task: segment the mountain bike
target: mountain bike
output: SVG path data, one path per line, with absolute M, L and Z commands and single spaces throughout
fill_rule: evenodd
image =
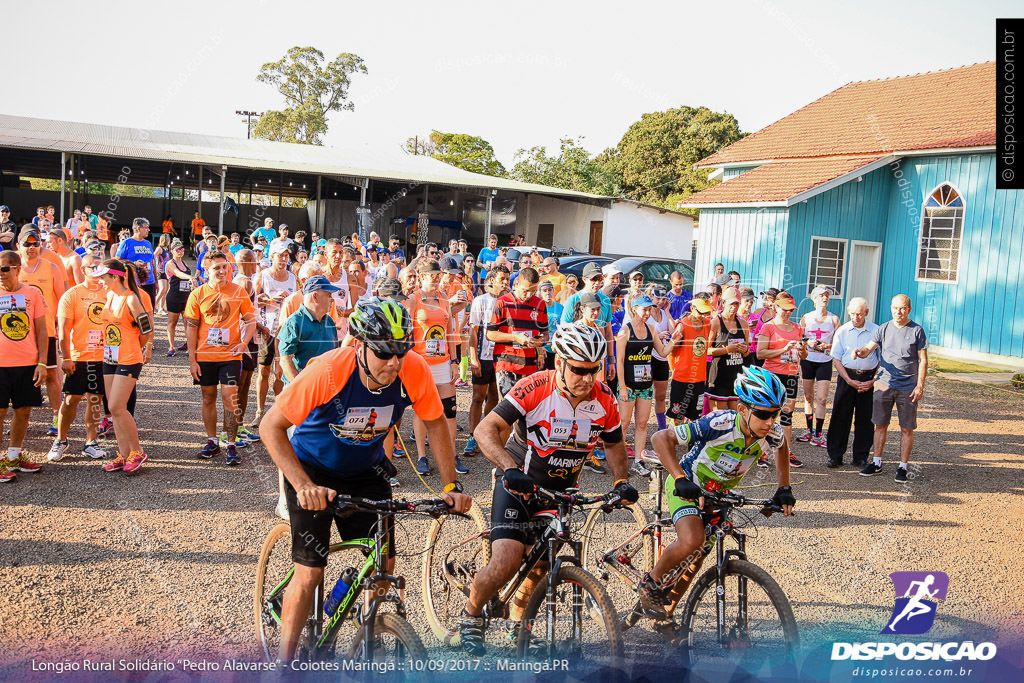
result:
M 617 495 L 582 496 L 574 488 L 560 493 L 538 488 L 536 494 L 553 506 L 533 514 L 530 523 L 543 528 L 533 545 L 527 549 L 517 574 L 485 605 L 483 614 L 489 623 L 510 618 L 510 604 L 531 573 L 542 575 L 527 600 L 520 622 L 511 622 L 504 633 L 492 628 L 487 634 L 513 642 L 520 658 L 575 659 L 588 662 L 597 669 L 615 670 L 620 667 L 624 649 L 617 613 L 601 582 L 581 566 L 581 543 L 573 538 L 571 528 L 576 512 L 597 503 L 610 510 L 622 503 Z M 459 646 L 458 621 L 467 600 L 473 578 L 490 560 L 490 536 L 482 515 L 478 509 L 469 524 L 448 518 L 435 520 L 428 533 L 424 558 L 424 599 L 428 620 L 436 637 L 445 645 Z
M 388 574 L 386 567 L 388 542 L 387 521 L 399 513 L 424 513 L 438 519 L 450 511 L 442 499 L 427 499 L 408 502 L 391 500 L 381 502 L 339 494 L 324 513 L 343 516 L 357 510 L 375 512 L 379 518 L 372 538 L 360 538 L 330 544 L 326 576 L 340 576 L 347 567 L 350 588 L 330 616 L 325 614 L 324 603 L 330 593 L 323 580 L 315 591 L 312 614 L 308 618 L 301 634 L 294 660 L 309 661 L 349 658 L 371 663 L 380 661 L 402 663 L 426 658 L 426 652 L 416 632 L 406 619 L 404 599 L 405 578 Z M 275 661 L 280 646 L 282 604 L 285 591 L 294 573 L 291 557 L 291 526 L 281 522 L 271 529 L 264 542 L 257 567 L 254 603 L 256 628 L 263 657 L 268 661 Z M 358 630 L 346 649 L 341 648 L 338 638 L 342 625 L 350 615 L 354 618 Z M 359 595 L 368 589 L 362 609 L 355 608 Z M 394 612 L 380 612 L 385 603 L 394 605 Z
M 764 570 L 747 560 L 746 543 L 749 536 L 738 528 L 735 509 L 755 505 L 766 518 L 782 509 L 770 500 L 755 500 L 731 493 L 707 493 L 701 515 L 705 525 L 706 543 L 663 578 L 670 601 L 666 612 L 671 615 L 687 589 L 691 587 L 680 622 L 654 618 L 654 628 L 687 650 L 691 663 L 744 659 L 746 665 L 768 664 L 793 655 L 799 644 L 798 632 L 791 605 L 776 581 Z M 642 510 L 632 510 L 632 520 L 618 512 L 610 515 L 599 509 L 592 510 L 582 532 L 584 567 L 611 585 L 623 615 L 621 626 L 625 631 L 647 616 L 636 594 L 639 583 L 663 552 L 662 530 L 675 528 L 662 507 L 665 470 L 657 459 L 644 457 L 645 464 L 652 469 L 652 493 L 657 499 L 652 521 L 648 522 Z M 703 562 L 715 550 L 716 565 L 697 577 Z M 738 548 L 726 550 L 724 540 L 732 537 Z M 748 520 L 740 515 L 739 526 Z

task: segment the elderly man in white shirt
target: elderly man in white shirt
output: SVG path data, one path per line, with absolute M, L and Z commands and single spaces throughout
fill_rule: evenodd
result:
M 836 468 L 842 465 L 843 457 L 847 449 L 852 421 L 854 430 L 852 464 L 856 467 L 865 467 L 873 442 L 874 427 L 872 423 L 873 397 L 873 387 L 876 371 L 880 361 L 880 352 L 876 349 L 865 358 L 858 358 L 854 353 L 872 340 L 877 325 L 867 320 L 869 309 L 865 298 L 855 297 L 848 302 L 847 310 L 851 320 L 838 328 L 834 334 L 830 353 L 838 376 L 827 437 L 828 468 Z

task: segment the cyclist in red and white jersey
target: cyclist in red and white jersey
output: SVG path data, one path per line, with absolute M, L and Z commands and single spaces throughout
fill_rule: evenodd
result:
M 605 384 L 596 380 L 596 373 L 602 368 L 608 347 L 602 329 L 566 322 L 558 327 L 551 344 L 556 355 L 555 369 L 532 374 L 518 381 L 475 430 L 475 437 L 483 454 L 505 473 L 495 481 L 492 506 L 491 561 L 474 578 L 467 604 L 460 620 L 460 638 L 464 650 L 476 657 L 484 653 L 484 620 L 481 615 L 483 607 L 519 569 L 526 547 L 534 542 L 539 529 L 532 527 L 531 517 L 545 505 L 532 495 L 537 486 L 560 491 L 575 487 L 585 462 L 599 440 L 606 442 L 607 461 L 615 480 L 613 491 L 625 501 L 636 502 L 638 493 L 628 482 L 628 466 L 616 398 Z M 518 622 L 525 600 L 514 599 L 510 617 Z M 533 588 L 534 580 L 526 580 L 517 598 L 524 598 Z

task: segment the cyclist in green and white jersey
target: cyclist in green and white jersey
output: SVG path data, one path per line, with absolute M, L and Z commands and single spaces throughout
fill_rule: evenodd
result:
M 787 398 L 785 388 L 775 375 L 756 366 L 747 366 L 733 384 L 739 401 L 736 411 L 726 410 L 715 411 L 697 420 L 657 432 L 652 439 L 652 445 L 668 474 L 665 484 L 665 494 L 678 539 L 667 547 L 654 567 L 644 578 L 640 587 L 640 596 L 645 609 L 663 616 L 667 597 L 662 581 L 665 575 L 695 553 L 706 542 L 705 527 L 699 512 L 704 503 L 704 494 L 725 492 L 735 487 L 763 453 L 774 447 L 779 486 L 772 499 L 789 517 L 795 502 L 789 483 L 789 451 L 782 427 L 775 422 Z M 676 456 L 676 446 L 685 446 L 689 451 L 680 461 Z

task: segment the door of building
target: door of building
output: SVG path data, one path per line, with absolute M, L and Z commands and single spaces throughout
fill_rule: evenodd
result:
M 854 297 L 862 297 L 868 302 L 869 312 L 868 319 L 874 321 L 880 318 L 876 315 L 882 243 L 852 240 L 846 290 L 843 297 L 847 303 Z M 887 316 L 881 315 L 882 320 Z
M 592 221 L 590 224 L 590 230 L 589 253 L 596 255 L 602 255 L 603 235 L 603 221 Z
M 553 245 L 553 234 L 554 224 L 538 224 L 538 229 L 536 241 L 536 246 L 550 249 Z

